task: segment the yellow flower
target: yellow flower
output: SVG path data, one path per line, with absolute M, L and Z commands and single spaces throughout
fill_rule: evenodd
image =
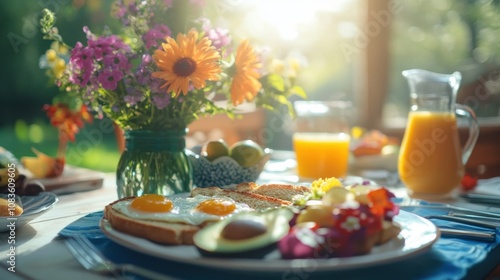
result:
M 46 52 L 46 57 L 48 62 L 54 62 L 58 57 L 56 51 L 53 49 L 48 49 Z
M 283 60 L 277 59 L 273 58 L 275 59 L 272 59 L 268 68 L 269 68 L 269 72 L 274 73 L 279 75 L 283 75 L 285 71 L 285 64 Z
M 299 72 L 300 72 L 301 67 L 300 62 L 296 59 L 292 59 L 289 61 L 290 67 L 290 68 L 288 76 L 291 77 L 297 77 Z
M 334 187 L 343 187 L 343 186 L 342 182 L 338 179 L 334 177 L 330 177 L 332 178 L 323 179 L 321 178 L 316 180 L 312 182 L 311 187 L 313 192 L 316 192 L 325 193 L 329 190 Z
M 188 92 L 190 83 L 198 90 L 206 86 L 206 81 L 215 81 L 219 79 L 219 74 L 222 70 L 219 64 L 220 55 L 215 48 L 211 45 L 211 41 L 206 37 L 198 41 L 198 32 L 193 29 L 187 35 L 179 33 L 175 41 L 172 37 L 166 37 L 166 43 L 162 44 L 162 50 L 156 50 L 153 58 L 160 71 L 154 72 L 151 76 L 165 80 L 165 83 L 160 87 L 164 88 L 168 86 L 167 92 L 173 92 L 175 96 L 182 92 L 185 96 Z
M 58 43 L 60 42 L 54 41 L 51 45 L 51 47 L 50 48 L 55 51 L 58 55 L 64 55 L 68 54 L 68 48 L 63 44 Z
M 248 40 L 244 40 L 238 47 L 235 60 L 235 73 L 234 73 L 230 91 L 231 93 L 231 99 L 234 106 L 241 104 L 245 99 L 251 102 L 263 85 L 258 80 L 260 77 L 259 68 L 261 68 L 261 64 L 258 60 L 253 48 L 250 45 Z
M 64 71 L 65 71 L 66 67 L 66 63 L 64 59 L 60 58 L 59 57 L 53 66 L 52 69 L 55 77 L 57 78 L 61 78 Z

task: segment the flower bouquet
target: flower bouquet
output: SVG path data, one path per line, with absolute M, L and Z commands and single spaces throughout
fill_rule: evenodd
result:
M 293 94 L 306 98 L 303 89 L 295 84 L 297 66 L 286 73 L 281 69 L 269 70 L 267 66 L 272 62 L 263 60 L 263 56 L 246 40 L 235 43 L 227 30 L 214 27 L 208 19 L 203 17 L 204 1 L 165 0 L 161 1 L 134 1 L 118 0 L 113 4 L 112 13 L 121 24 L 119 32 L 114 33 L 108 29 L 101 35 L 96 35 L 87 27 L 82 28 L 88 42 L 77 42 L 72 48 L 64 42 L 55 25 L 55 16 L 51 11 L 44 9 L 41 25 L 44 38 L 54 41 L 53 46 L 41 58 L 41 66 L 45 68 L 62 92 L 54 99 L 54 104 L 45 107 L 53 125 L 57 126 L 64 139 L 74 140 L 74 135 L 85 121 L 91 121 L 88 110 L 98 117 L 107 116 L 125 131 L 126 148 L 120 159 L 117 170 L 118 197 L 148 193 L 168 194 L 189 191 L 192 187 L 192 169 L 186 155 L 184 138 L 189 124 L 200 117 L 219 114 L 235 117 L 237 106 L 245 102 L 254 102 L 258 106 L 273 110 L 283 107 L 293 114 L 293 107 L 288 99 Z M 216 100 L 225 100 L 221 106 Z

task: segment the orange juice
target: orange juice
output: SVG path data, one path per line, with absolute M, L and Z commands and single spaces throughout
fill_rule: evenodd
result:
M 455 114 L 450 112 L 422 112 L 416 111 L 409 113 L 408 123 L 402 143 L 399 157 L 398 168 L 401 179 L 408 189 L 415 194 L 446 195 L 450 193 L 454 188 L 458 186 L 463 175 L 464 169 L 462 162 L 462 157 L 461 146 L 459 140 Z
M 347 175 L 349 152 L 349 148 L 350 136 L 344 133 L 314 133 L 302 132 L 293 134 L 293 142 L 297 163 L 298 173 L 299 177 L 316 179 L 320 178 L 335 177 L 344 177 Z

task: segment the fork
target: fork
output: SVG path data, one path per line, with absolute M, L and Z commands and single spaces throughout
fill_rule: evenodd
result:
M 136 275 L 144 277 L 147 279 L 162 280 L 171 280 L 175 279 L 131 264 L 118 265 L 105 258 L 95 246 L 85 237 L 78 235 L 76 235 L 64 240 L 69 250 L 83 267 L 88 270 L 103 274 L 108 274 L 112 275 L 117 279 L 124 279 L 123 275 L 126 273 L 130 273 Z

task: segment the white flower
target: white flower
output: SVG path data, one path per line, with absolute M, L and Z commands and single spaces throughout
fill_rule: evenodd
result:
M 359 218 L 351 216 L 348 216 L 345 221 L 341 224 L 341 228 L 342 228 L 348 231 L 352 231 L 360 229 L 360 227 L 361 227 Z

